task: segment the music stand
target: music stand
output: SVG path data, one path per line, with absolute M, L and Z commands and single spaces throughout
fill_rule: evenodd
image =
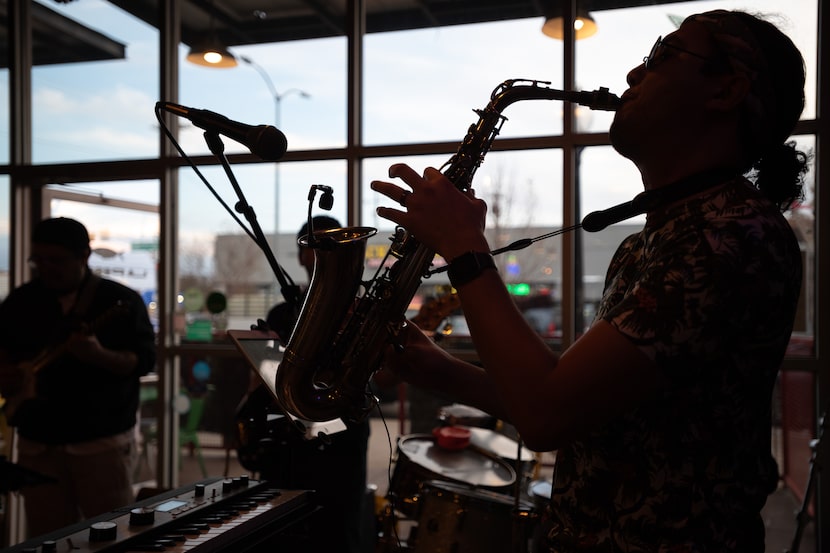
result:
M 276 375 L 283 357 L 284 351 L 277 336 L 274 332 L 258 330 L 228 330 L 227 334 L 250 366 L 259 376 L 275 399 L 279 399 L 276 387 Z M 318 438 L 325 439 L 326 436 L 346 430 L 346 425 L 341 419 L 319 422 L 303 420 L 290 414 L 286 413 L 307 441 Z

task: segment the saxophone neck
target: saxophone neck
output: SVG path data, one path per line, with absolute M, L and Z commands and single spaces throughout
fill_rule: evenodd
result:
M 503 82 L 491 93 L 491 106 L 498 111 L 501 111 L 509 105 L 517 101 L 533 99 L 559 100 L 586 106 L 593 110 L 615 111 L 619 107 L 620 98 L 605 87 L 592 91 L 581 91 L 559 90 L 550 87 L 551 82 L 526 79 L 512 79 Z
M 620 98 L 604 87 L 594 91 L 568 91 L 549 88 L 550 82 L 524 79 L 506 80 L 493 90 L 490 101 L 486 108 L 477 111 L 480 117 L 478 123 L 471 126 L 455 155 L 445 164 L 443 173 L 459 189 L 466 190 L 471 187 L 474 174 L 494 141 L 506 119 L 502 114 L 503 110 L 513 103 L 525 100 L 557 100 L 580 104 L 595 110 L 615 111 L 620 103 Z

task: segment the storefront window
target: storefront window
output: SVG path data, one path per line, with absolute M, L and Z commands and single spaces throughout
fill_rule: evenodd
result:
M 153 112 L 159 89 L 158 49 L 159 37 L 157 29 L 104 0 L 91 0 L 83 2 L 32 2 L 35 45 L 32 74 L 32 159 L 38 163 L 145 158 L 158 156 L 157 126 Z
M 10 289 L 10 230 L 11 223 L 9 201 L 9 180 L 7 176 L 0 176 L 0 300 L 6 297 Z
M 255 239 L 254 227 L 258 225 L 266 238 L 265 244 L 294 284 L 304 287 L 309 279 L 297 259 L 296 235 L 307 219 L 311 186 L 317 184 L 331 187 L 334 201 L 331 211 L 320 208 L 319 200 L 323 194 L 316 194 L 311 209 L 313 215 L 326 214 L 346 223 L 346 197 L 342 161 L 285 163 L 279 165 L 283 193 L 275 203 L 273 164 L 238 165 L 232 167 L 252 221 L 238 211 L 240 199 L 223 171 L 217 167 L 202 169 L 207 185 L 189 168 L 182 169 L 180 175 L 178 272 L 179 278 L 179 303 L 175 325 L 176 335 L 185 340 L 209 341 L 229 328 L 248 329 L 266 315 L 271 306 L 284 300 L 279 282 L 262 248 Z M 215 312 L 206 300 L 213 294 L 222 294 L 226 299 L 226 308 Z M 280 214 L 280 228 L 290 229 L 274 234 L 276 208 Z
M 252 125 L 274 125 L 286 135 L 289 151 L 345 146 L 346 140 L 346 72 L 345 37 L 235 47 L 231 49 L 237 61 L 236 67 L 220 68 L 199 66 L 186 61 L 187 47 L 180 48 L 181 104 L 198 109 L 208 109 L 236 121 Z M 200 130 L 186 123 L 181 130 L 180 141 L 190 154 L 209 154 Z M 241 144 L 228 140 L 225 153 L 248 152 Z
M 405 143 L 460 139 L 476 118 L 472 110 L 484 108 L 489 103 L 491 92 L 500 84 L 509 79 L 530 79 L 553 82 L 550 86 L 561 89 L 562 77 L 561 65 L 562 43 L 542 35 L 540 18 L 529 18 L 510 21 L 372 34 L 365 36 L 365 92 L 364 141 L 368 144 Z M 554 102 L 524 102 L 509 108 L 509 122 L 505 123 L 502 136 L 529 136 L 561 133 L 561 106 Z

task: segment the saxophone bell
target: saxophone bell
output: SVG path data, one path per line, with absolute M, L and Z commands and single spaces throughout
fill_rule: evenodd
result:
M 339 337 L 343 331 L 344 322 L 354 307 L 362 281 L 367 240 L 378 231 L 373 227 L 349 227 L 314 231 L 312 236 L 307 235 L 299 239 L 299 245 L 314 248 L 315 264 L 308 290 L 300 314 L 287 345 L 284 357 L 276 376 L 276 387 L 279 403 L 284 410 L 299 418 L 310 421 L 325 421 L 342 417 L 363 400 L 363 388 L 356 390 L 343 384 L 342 377 L 346 382 L 362 380 L 363 376 L 349 374 L 356 370 L 350 362 L 343 360 Z

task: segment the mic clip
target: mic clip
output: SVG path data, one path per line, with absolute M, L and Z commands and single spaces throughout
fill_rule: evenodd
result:
M 323 185 L 316 184 L 311 186 L 309 191 L 308 200 L 311 203 L 314 199 L 318 190 L 323 192 L 323 193 L 319 200 L 318 206 L 323 210 L 330 211 L 333 206 L 333 190 L 331 187 Z
M 318 191 L 322 191 L 322 195 L 319 200 L 318 205 L 321 209 L 328 211 L 332 209 L 333 205 L 333 190 L 330 186 L 315 184 L 310 187 L 308 198 L 309 206 L 308 204 L 307 227 L 308 231 L 307 236 L 307 246 L 311 248 L 326 249 L 332 249 L 334 245 L 331 240 L 321 240 L 315 236 L 313 225 L 312 210 L 314 199 Z

